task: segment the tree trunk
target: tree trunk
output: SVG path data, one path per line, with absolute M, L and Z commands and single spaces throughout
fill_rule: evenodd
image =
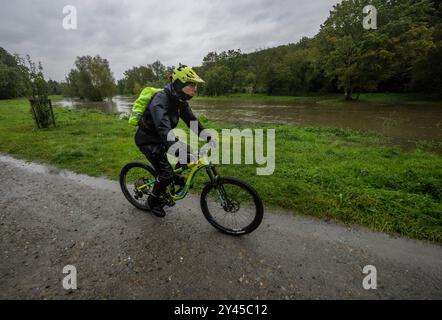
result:
M 353 100 L 352 97 L 353 93 L 353 89 L 351 88 L 345 88 L 345 99 L 346 101 L 350 101 Z

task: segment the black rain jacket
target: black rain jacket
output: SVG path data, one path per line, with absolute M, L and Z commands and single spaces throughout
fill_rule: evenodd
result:
M 190 127 L 190 121 L 198 121 L 198 136 L 204 128 L 193 113 L 187 101 L 181 101 L 171 83 L 164 88 L 165 89 L 155 94 L 142 116 L 139 122 L 138 130 L 135 136 L 135 141 L 138 147 L 149 144 L 161 144 L 166 147 L 166 150 L 170 148 L 178 139 L 173 134 L 174 140 L 168 141 L 167 137 L 169 132 L 177 126 L 180 118 Z

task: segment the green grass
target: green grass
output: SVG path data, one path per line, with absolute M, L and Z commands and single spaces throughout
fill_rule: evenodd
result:
M 420 149 L 410 152 L 387 146 L 385 137 L 370 133 L 362 133 L 344 129 L 279 125 L 254 126 L 256 128 L 276 128 L 276 170 L 272 176 L 256 176 L 256 165 L 220 165 L 220 174 L 240 177 L 253 184 L 262 196 L 266 207 L 276 206 L 291 210 L 296 213 L 361 225 L 380 231 L 399 234 L 414 238 L 442 242 L 442 157 Z M 117 179 L 121 166 L 130 161 L 145 159 L 136 147 L 133 140 L 135 129 L 128 126 L 126 120 L 119 120 L 118 115 L 90 111 L 55 108 L 57 128 L 36 130 L 26 100 L 0 100 L 0 152 L 8 153 L 20 158 L 48 163 L 80 173 Z M 217 129 L 249 126 L 250 125 L 206 121 L 206 126 Z
M 322 95 L 300 96 L 270 96 L 263 94 L 234 94 L 226 96 L 211 97 L 207 96 L 199 96 L 194 98 L 195 101 L 206 102 L 226 102 L 230 101 L 235 102 L 263 103 L 272 104 L 297 103 L 316 103 L 322 105 L 327 105 L 331 104 L 335 105 L 339 105 L 347 103 L 365 103 L 388 104 L 442 104 L 441 98 L 435 95 L 413 94 L 380 93 L 379 93 L 369 93 L 365 94 L 360 94 L 358 100 L 349 102 L 344 100 L 343 95 Z M 353 98 L 357 98 L 356 94 Z

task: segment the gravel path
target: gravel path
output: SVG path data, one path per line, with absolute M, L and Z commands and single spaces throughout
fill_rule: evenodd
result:
M 256 299 L 409 299 L 413 298 L 426 299 L 442 299 L 442 249 L 440 245 L 400 238 L 395 238 L 358 227 L 351 227 L 271 210 L 266 211 L 263 223 L 254 233 L 240 238 L 224 235 L 217 231 L 206 221 L 199 208 L 199 198 L 194 194 L 167 210 L 167 217 L 162 219 L 133 208 L 123 196 L 116 182 L 79 175 L 14 159 L 6 155 L 0 155 L 0 288 L 0 298 L 5 299 Z M 78 290 L 68 291 L 62 288 L 63 268 L 67 265 L 73 265 L 77 268 Z M 362 284 L 365 275 L 361 272 L 366 265 L 374 265 L 377 270 L 377 290 L 364 290 Z

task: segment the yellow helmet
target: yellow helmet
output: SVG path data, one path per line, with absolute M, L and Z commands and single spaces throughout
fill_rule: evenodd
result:
M 205 81 L 199 77 L 195 71 L 191 68 L 185 65 L 179 65 L 181 66 L 175 68 L 172 75 L 172 82 L 174 82 L 178 79 L 182 84 L 190 82 L 191 83 L 205 83 Z

